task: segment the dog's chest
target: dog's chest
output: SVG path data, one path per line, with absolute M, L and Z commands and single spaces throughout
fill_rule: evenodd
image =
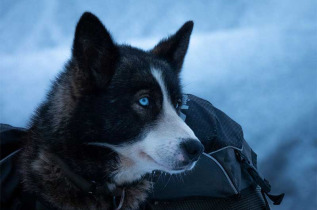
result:
M 103 194 L 99 193 L 95 195 L 92 195 L 79 189 L 63 172 L 62 168 L 43 153 L 38 156 L 37 159 L 25 164 L 31 167 L 25 167 L 22 175 L 25 189 L 29 192 L 36 194 L 52 206 L 58 209 L 113 209 L 113 194 Z M 147 180 L 143 180 L 139 182 L 124 188 L 125 191 L 121 209 L 137 209 L 141 203 L 146 200 L 150 186 L 150 182 Z M 116 200 L 120 201 L 123 193 L 117 193 L 116 196 L 117 196 Z M 109 187 L 109 189 L 117 187 L 115 186 Z M 122 192 L 122 189 L 117 191 Z

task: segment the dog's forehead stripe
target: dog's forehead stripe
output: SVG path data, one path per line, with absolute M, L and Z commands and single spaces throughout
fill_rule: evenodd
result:
M 155 78 L 159 85 L 161 89 L 163 96 L 163 104 L 169 103 L 169 94 L 163 78 L 162 73 L 161 71 L 155 68 L 151 68 L 151 72 L 154 78 Z

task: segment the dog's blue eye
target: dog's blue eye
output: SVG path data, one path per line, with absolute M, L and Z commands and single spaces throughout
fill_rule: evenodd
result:
M 139 99 L 139 104 L 142 106 L 148 106 L 149 104 L 149 99 L 146 97 L 142 97 L 144 98 Z

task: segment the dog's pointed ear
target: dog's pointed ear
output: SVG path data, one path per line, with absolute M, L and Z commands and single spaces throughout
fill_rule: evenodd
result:
M 150 52 L 161 58 L 165 59 L 172 64 L 176 71 L 178 74 L 181 70 L 182 66 L 188 47 L 191 33 L 194 25 L 193 21 L 188 21 L 173 35 L 166 39 L 164 39 L 157 44 Z
M 109 32 L 108 32 L 104 26 L 96 16 L 89 12 L 85 12 L 81 17 L 76 27 L 75 36 L 73 44 L 72 54 L 75 61 L 79 69 L 80 74 L 84 75 L 85 79 L 95 80 L 92 82 L 90 81 L 85 84 L 95 85 L 98 87 L 105 87 L 112 77 L 114 73 L 115 66 L 119 55 L 117 47 L 114 43 Z

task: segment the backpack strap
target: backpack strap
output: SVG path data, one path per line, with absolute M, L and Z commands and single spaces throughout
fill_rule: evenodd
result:
M 239 150 L 235 150 L 235 152 L 237 159 L 241 164 L 242 168 L 247 171 L 252 178 L 255 182 L 257 184 L 261 187 L 261 189 L 263 196 L 264 194 L 274 203 L 272 204 L 277 205 L 281 204 L 282 201 L 284 197 L 285 193 L 284 193 L 277 195 L 273 195 L 268 193 L 271 191 L 271 186 L 267 180 L 261 177 L 259 173 L 256 168 L 252 165 L 246 156 Z M 266 197 L 264 195 L 265 201 L 266 199 Z

